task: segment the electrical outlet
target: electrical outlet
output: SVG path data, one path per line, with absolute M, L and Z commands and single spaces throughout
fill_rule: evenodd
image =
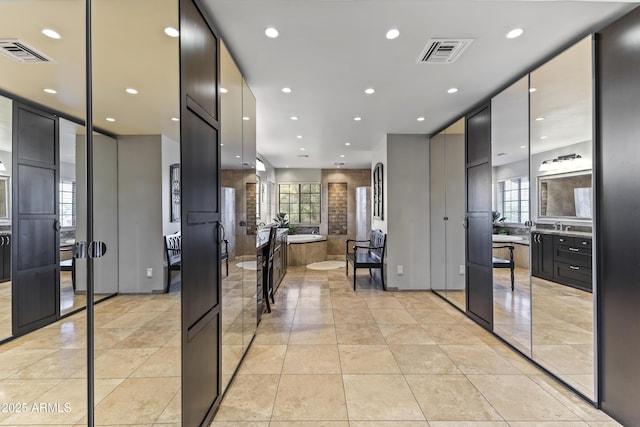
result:
M 153 269 L 151 268 L 147 268 L 146 271 L 146 277 L 148 278 L 152 278 L 153 276 Z
M 398 265 L 397 268 L 397 274 L 399 275 L 403 275 L 404 273 L 404 266 L 400 265 Z
M 460 265 L 459 268 L 459 275 L 465 275 L 465 267 L 464 265 Z

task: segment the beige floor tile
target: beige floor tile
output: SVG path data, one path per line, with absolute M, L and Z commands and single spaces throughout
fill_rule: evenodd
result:
M 377 324 L 417 324 L 416 320 L 409 314 L 407 310 L 403 308 L 397 309 L 375 308 L 370 310 Z
M 163 313 L 153 312 L 142 312 L 136 313 L 132 312 L 128 312 L 114 316 L 110 316 L 111 321 L 100 322 L 96 318 L 96 327 L 103 328 L 110 328 L 133 329 L 142 327 L 152 320 L 156 320 L 164 315 Z
M 161 328 L 153 328 L 151 329 L 145 328 L 133 331 L 114 345 L 110 346 L 113 348 L 140 348 L 147 347 L 156 348 L 165 345 L 169 340 L 175 336 L 177 332 L 173 330 Z M 116 329 L 98 329 L 100 334 L 106 333 L 103 331 L 119 331 Z
M 351 421 L 349 424 L 350 427 L 428 427 L 431 425 L 426 421 Z
M 468 375 L 469 379 L 505 419 L 507 421 L 579 421 L 578 417 L 529 378 L 522 375 Z
M 539 421 L 535 422 L 511 422 L 508 424 L 512 427 L 589 427 L 589 424 L 580 421 L 570 422 L 572 421 L 566 422 L 552 421 L 550 422 Z
M 334 308 L 334 319 L 336 324 L 374 324 L 375 322 L 374 318 L 368 308 Z
M 350 427 L 350 423 L 347 421 L 272 421 L 269 425 L 269 427 Z
M 428 324 L 423 326 L 428 335 L 438 344 L 461 344 L 466 345 L 479 344 L 483 344 L 483 342 L 463 325 L 453 324 Z
M 333 325 L 334 321 L 332 309 L 305 309 L 297 308 L 295 314 L 293 322 L 297 325 L 306 324 L 324 324 Z
M 388 294 L 377 293 L 370 295 L 363 295 L 362 298 L 366 303 L 369 308 L 373 311 L 378 308 L 383 309 L 404 309 L 405 307 L 396 299 L 394 295 L 390 293 Z
M 397 363 L 387 345 L 339 345 L 340 359 L 343 374 L 400 374 L 401 372 Z
M 296 308 L 299 309 L 332 309 L 332 301 L 330 297 L 316 298 L 302 297 L 298 298 Z
M 435 342 L 420 325 L 403 325 L 381 324 L 379 326 L 380 330 L 385 338 L 386 342 L 390 345 L 417 344 L 424 345 L 435 344 Z
M 498 354 L 490 347 L 484 344 L 479 345 L 441 345 L 440 347 L 464 374 L 520 374 L 521 372 L 506 359 Z
M 347 420 L 347 415 L 342 377 L 338 375 L 282 375 L 280 381 L 273 411 L 272 420 L 290 421 L 307 420 Z
M 280 376 L 278 375 L 237 375 L 226 393 L 214 421 L 269 421 L 271 417 L 272 413 Z
M 323 345 L 317 344 L 315 345 L 289 345 L 287 349 L 282 370 L 283 374 L 341 374 L 340 360 L 337 345 Z
M 252 344 L 245 356 L 238 374 L 281 374 L 282 368 L 287 347 L 286 345 L 266 345 Z
M 509 424 L 505 422 L 495 421 L 430 421 L 429 423 L 430 427 L 509 427 Z
M 36 379 L 51 378 L 66 378 L 70 377 L 79 370 L 85 370 L 84 375 L 86 378 L 86 350 L 80 349 L 65 350 L 61 349 L 50 354 L 24 369 L 21 370 L 12 376 L 12 378 L 32 378 Z
M 215 421 L 209 426 L 214 427 L 269 427 L 270 425 L 269 421 L 253 422 L 241 422 L 235 421 L 231 422 L 223 421 Z
M 421 324 L 455 324 L 460 323 L 460 319 L 456 316 L 452 316 L 442 309 L 436 308 L 435 309 L 429 308 L 408 308 L 407 310 L 416 321 Z
M 503 419 L 487 400 L 464 375 L 407 375 L 406 378 L 409 385 L 428 421 L 502 421 Z
M 152 348 L 142 348 L 140 349 L 113 349 L 104 351 L 95 358 L 95 378 L 127 378 L 147 360 L 154 353 L 159 349 Z M 73 376 L 82 375 L 82 372 L 78 372 Z
M 290 334 L 291 326 L 288 324 L 284 325 L 282 324 L 269 324 L 261 322 L 257 330 L 253 343 L 255 345 L 285 345 L 288 343 Z
M 181 377 L 181 349 L 177 347 L 164 347 L 159 349 L 154 353 L 137 369 L 131 374 L 131 377 Z
M 178 390 L 167 406 L 156 420 L 154 425 L 161 424 L 177 423 L 181 423 L 182 419 L 181 396 L 181 390 Z
M 377 324 L 336 324 L 335 328 L 337 336 L 338 344 L 353 345 L 382 345 L 387 344 Z
M 23 402 L 29 405 L 36 401 L 39 396 L 44 394 L 63 381 L 59 379 L 17 379 L 15 380 L 9 379 L 0 382 L 0 389 L 1 403 Z M 0 421 L 10 417 L 14 411 L 9 409 L 7 412 L 0 411 Z
M 0 376 L 7 377 L 36 363 L 54 352 L 54 350 L 38 350 L 40 349 L 29 350 L 11 349 L 0 354 Z
M 399 375 L 344 375 L 343 379 L 349 416 L 350 421 L 363 420 L 397 421 L 406 420 L 426 420 L 403 376 Z
M 180 378 L 135 378 L 125 380 L 120 384 L 105 398 L 97 405 L 95 414 L 96 424 L 119 424 L 128 423 L 135 424 L 152 423 L 159 417 L 170 402 L 180 387 Z
M 456 366 L 446 354 L 437 345 L 391 345 L 390 348 L 403 374 L 437 374 L 441 375 L 458 374 L 462 374 Z
M 333 325 L 297 324 L 292 326 L 288 344 L 336 344 L 337 342 L 335 327 Z

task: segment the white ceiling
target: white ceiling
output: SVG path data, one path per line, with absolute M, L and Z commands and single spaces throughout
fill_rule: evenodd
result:
M 349 167 L 370 167 L 371 151 L 389 133 L 434 133 L 554 51 L 636 6 L 619 2 L 593 2 L 433 0 L 203 0 L 214 15 L 215 22 L 257 98 L 257 148 L 275 167 L 331 167 L 334 161 L 346 161 Z M 164 26 L 178 26 L 178 0 L 93 0 L 94 125 L 116 134 L 163 134 L 178 141 L 180 124 L 169 119 L 179 115 L 178 72 L 178 41 L 163 34 Z M 57 61 L 49 64 L 19 64 L 0 55 L 0 88 L 78 118 L 84 118 L 84 0 L 4 0 L 0 2 L 0 37 L 18 37 Z M 435 37 L 475 38 L 474 42 L 454 65 L 416 64 L 416 60 L 429 38 Z M 44 27 L 54 27 L 63 37 L 59 40 L 48 39 L 39 32 Z M 522 37 L 509 41 L 504 36 L 510 29 L 521 26 L 526 31 Z M 384 33 L 393 26 L 402 32 L 397 40 L 385 40 Z M 281 36 L 271 40 L 263 35 L 267 26 L 276 26 Z M 134 96 L 124 93 L 126 87 L 135 87 L 140 93 Z M 59 90 L 55 96 L 43 93 L 45 86 Z M 460 91 L 452 96 L 445 91 L 454 85 Z M 297 158 L 303 146 L 310 159 Z M 368 86 L 377 89 L 374 95 L 363 94 Z M 286 85 L 294 90 L 290 95 L 280 92 Z M 104 120 L 107 116 L 117 118 L 113 124 Z M 356 115 L 364 118 L 359 123 L 352 120 Z M 293 115 L 301 117 L 297 122 L 288 118 Z M 427 118 L 422 123 L 415 120 L 420 116 Z
M 348 161 L 348 167 L 370 167 L 371 151 L 389 133 L 434 133 L 474 105 L 525 72 L 555 51 L 634 7 L 628 3 L 488 1 L 456 0 L 438 1 L 426 0 L 204 0 L 214 17 L 216 24 L 257 98 L 258 151 L 277 167 L 331 167 L 334 161 Z M 448 65 L 415 63 L 430 38 L 475 38 L 473 43 L 456 63 Z M 525 29 L 524 36 L 510 40 L 504 35 L 516 26 Z M 272 25 L 281 33 L 277 39 L 266 38 L 263 31 Z M 387 40 L 384 33 L 391 28 L 398 28 L 402 34 L 396 40 Z M 301 146 L 311 158 L 298 159 Z M 367 95 L 363 92 L 368 86 L 377 89 L 375 94 Z M 292 87 L 293 93 L 281 93 L 282 87 Z M 458 93 L 447 94 L 449 87 L 458 87 Z M 289 119 L 292 115 L 300 117 L 296 122 Z M 355 122 L 354 116 L 361 116 L 363 121 Z M 420 115 L 426 118 L 421 123 L 416 120 Z

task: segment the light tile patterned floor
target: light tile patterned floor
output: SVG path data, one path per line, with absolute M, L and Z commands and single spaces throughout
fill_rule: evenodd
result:
M 344 270 L 314 271 L 297 266 L 290 269 L 278 291 L 273 312 L 263 316 L 255 340 L 230 387 L 213 422 L 212 426 L 393 427 L 422 427 L 565 426 L 618 426 L 607 415 L 588 404 L 431 292 L 383 292 L 370 284 L 368 275 L 359 276 L 358 292 L 352 291 L 352 283 L 344 274 Z

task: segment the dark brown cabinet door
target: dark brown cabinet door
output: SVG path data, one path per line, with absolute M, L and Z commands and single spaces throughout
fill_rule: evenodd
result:
M 58 150 L 58 122 L 57 117 L 14 102 L 13 165 L 12 279 L 13 336 L 21 335 L 45 325 L 57 319 L 60 313 L 59 262 L 58 180 L 59 173 Z
M 467 189 L 466 212 L 466 263 L 467 313 L 475 320 L 487 328 L 491 329 L 493 321 L 492 255 L 491 250 L 492 246 L 491 183 L 490 145 L 491 139 L 491 117 L 490 106 L 486 105 L 466 117 L 466 185 Z
M 209 425 L 220 399 L 221 339 L 221 295 L 219 263 L 215 261 L 220 259 L 219 229 L 220 215 L 219 187 L 220 165 L 219 155 L 218 86 L 219 58 L 219 40 L 207 16 L 195 0 L 184 0 L 180 2 L 181 136 L 181 167 L 182 295 L 182 413 L 184 426 Z

